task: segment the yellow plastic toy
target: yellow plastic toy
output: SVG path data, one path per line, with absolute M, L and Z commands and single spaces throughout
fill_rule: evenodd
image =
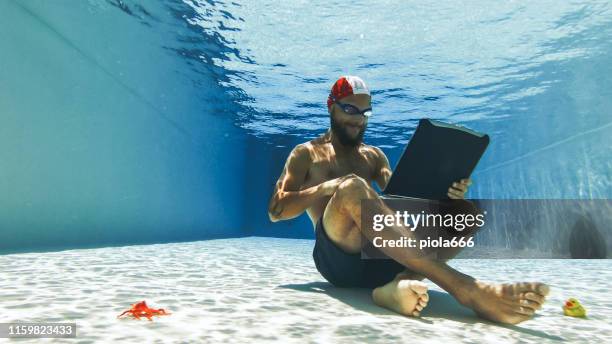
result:
M 582 306 L 578 300 L 574 298 L 571 298 L 567 300 L 562 308 L 563 308 L 564 315 L 568 316 L 577 317 L 586 317 L 586 311 L 584 307 Z

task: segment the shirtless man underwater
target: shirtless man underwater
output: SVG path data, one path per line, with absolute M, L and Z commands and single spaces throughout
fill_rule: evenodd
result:
M 454 269 L 441 260 L 414 257 L 401 248 L 382 247 L 381 251 L 394 260 L 361 259 L 361 236 L 371 238 L 371 231 L 361 229 L 361 199 L 373 200 L 376 214 L 393 214 L 370 184 L 375 181 L 381 190 L 385 188 L 392 173 L 388 160 L 382 150 L 362 143 L 363 136 L 371 110 L 371 95 L 363 80 L 355 76 L 346 76 L 338 79 L 333 86 L 327 101 L 332 127 L 316 139 L 297 145 L 290 154 L 279 178 L 269 205 L 269 217 L 273 222 L 295 218 L 306 211 L 315 227 L 316 241 L 313 256 L 318 270 L 329 282 L 338 287 L 359 287 L 372 288 L 373 301 L 378 305 L 407 316 L 418 316 L 428 302 L 427 285 L 418 280 L 427 278 L 445 290 L 461 304 L 474 310 L 479 316 L 497 322 L 515 324 L 528 319 L 542 306 L 549 291 L 549 287 L 542 283 L 519 283 L 495 284 L 479 281 Z M 453 183 L 447 191 L 450 199 L 462 199 L 472 181 L 465 179 Z M 403 237 L 404 229 L 392 227 L 385 231 L 391 240 Z

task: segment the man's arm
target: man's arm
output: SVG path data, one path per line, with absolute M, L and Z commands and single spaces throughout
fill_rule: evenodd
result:
M 277 182 L 271 199 L 269 203 L 268 211 L 269 217 L 272 222 L 294 218 L 300 215 L 316 201 L 322 197 L 331 195 L 335 190 L 341 178 L 334 179 L 302 190 L 306 175 L 312 162 L 311 159 L 308 146 L 305 144 L 300 144 L 294 148 L 287 160 L 282 173 Z
M 387 158 L 383 151 L 379 147 L 373 147 L 376 153 L 377 159 L 377 166 L 373 180 L 377 183 L 381 191 L 385 189 L 390 179 L 392 172 Z

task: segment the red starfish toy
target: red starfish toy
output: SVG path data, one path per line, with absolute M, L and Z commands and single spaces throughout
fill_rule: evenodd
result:
M 141 316 L 145 316 L 150 321 L 152 321 L 152 315 L 167 315 L 172 314 L 167 312 L 162 308 L 158 309 L 152 309 L 147 306 L 145 301 L 141 301 L 132 305 L 131 309 L 125 311 L 117 317 L 119 318 L 128 312 L 131 315 L 135 318 L 139 320 Z

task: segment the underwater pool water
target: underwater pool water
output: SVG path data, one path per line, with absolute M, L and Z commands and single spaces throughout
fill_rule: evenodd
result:
M 612 141 L 611 55 L 612 5 L 606 1 L 565 2 L 545 1 L 484 4 L 478 1 L 426 4 L 415 1 L 357 1 L 350 3 L 323 1 L 144 1 L 132 0 L 76 1 L 1 1 L 0 6 L 0 122 L 0 188 L 4 196 L 0 200 L 0 251 L 26 248 L 162 242 L 251 235 L 312 237 L 312 227 L 306 218 L 273 225 L 267 219 L 266 203 L 291 147 L 325 132 L 330 122 L 324 104 L 330 86 L 339 75 L 354 74 L 364 78 L 373 92 L 373 113 L 365 137 L 367 143 L 382 147 L 393 166 L 420 118 L 427 117 L 463 125 L 491 135 L 491 144 L 473 176 L 471 198 L 612 198 Z

